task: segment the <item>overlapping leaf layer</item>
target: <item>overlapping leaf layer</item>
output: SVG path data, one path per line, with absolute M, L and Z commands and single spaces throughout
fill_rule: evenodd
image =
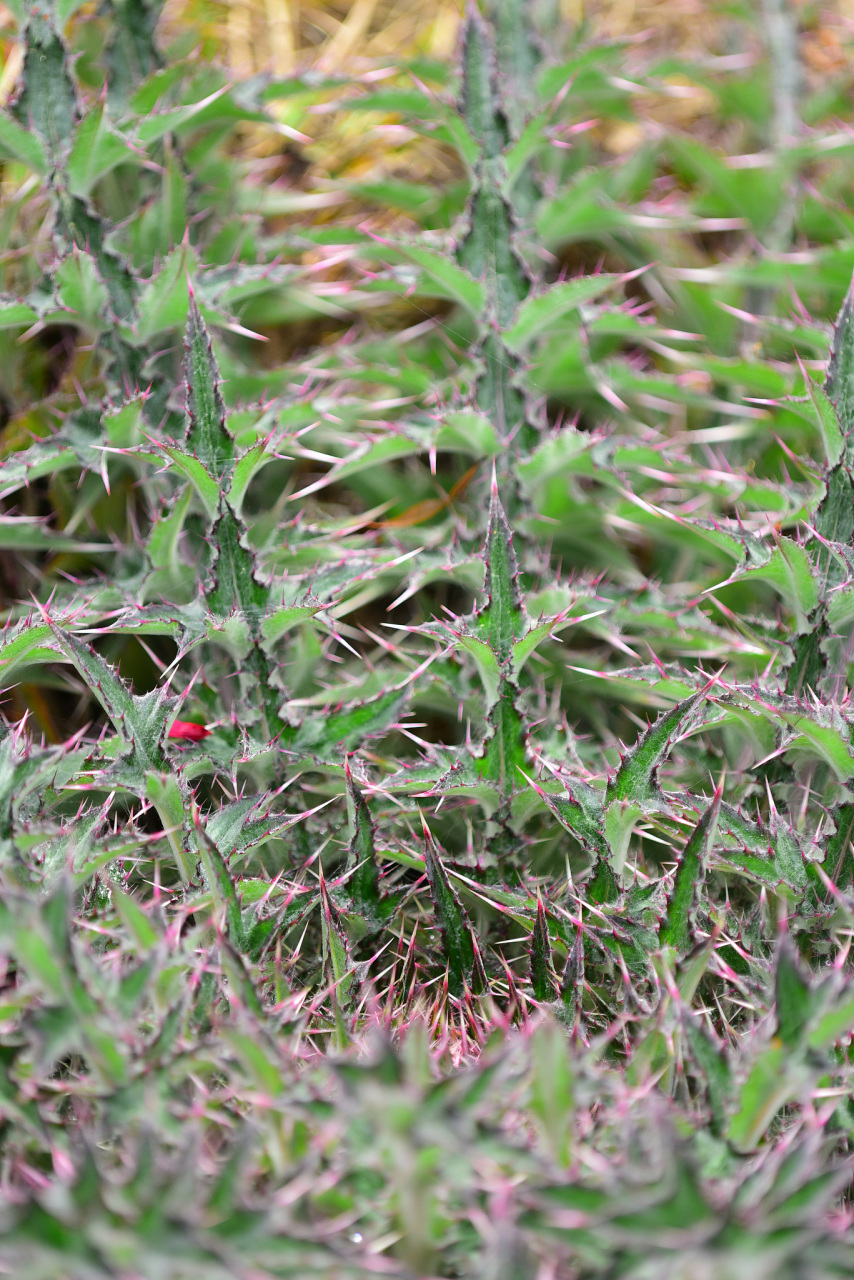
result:
M 801 95 L 802 126 L 784 136 L 771 110 L 791 88 L 779 44 L 736 26 L 753 54 L 686 67 L 564 30 L 544 5 L 488 0 L 466 14 L 456 70 L 423 60 L 346 79 L 322 74 L 236 83 L 193 56 L 192 36 L 167 49 L 148 0 L 109 0 L 101 8 L 15 3 L 22 73 L 0 121 L 5 247 L 0 261 L 3 427 L 0 679 L 6 701 L 0 741 L 0 1058 L 2 1266 L 20 1276 L 313 1276 L 646 1277 L 850 1275 L 854 997 L 848 955 L 854 920 L 854 708 L 847 690 L 854 653 L 854 225 L 848 199 L 854 152 L 843 88 Z M 418 189 L 388 171 L 311 186 L 311 130 L 330 115 L 440 149 L 450 181 Z M 697 91 L 713 96 L 725 150 L 655 124 L 655 105 Z M 620 122 L 639 134 L 625 155 L 607 149 Z

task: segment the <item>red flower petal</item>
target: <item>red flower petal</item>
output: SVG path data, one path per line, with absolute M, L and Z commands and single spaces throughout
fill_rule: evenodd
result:
M 187 722 L 175 719 L 167 735 L 171 739 L 182 739 L 198 741 L 210 736 L 211 731 L 203 725 L 193 722 Z

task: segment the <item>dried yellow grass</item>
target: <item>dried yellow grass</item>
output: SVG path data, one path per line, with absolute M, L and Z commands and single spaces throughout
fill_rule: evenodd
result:
M 467 0 L 234 0 L 216 5 L 202 0 L 167 0 L 161 26 L 166 40 L 189 25 L 200 29 L 235 77 L 265 73 L 283 77 L 310 69 L 328 74 L 360 75 L 378 68 L 383 61 L 422 57 L 450 63 L 454 56 Z M 630 63 L 672 53 L 691 62 L 745 39 L 745 28 L 708 0 L 558 0 L 561 19 L 569 25 L 583 24 L 591 38 L 628 40 Z M 424 176 L 438 177 L 430 144 L 420 140 L 420 153 L 408 153 L 382 137 L 381 126 L 389 121 L 361 121 L 362 144 L 351 130 L 330 120 L 314 131 L 318 144 L 309 154 L 315 177 L 380 178 L 391 163 L 398 173 L 411 165 Z M 807 89 L 818 89 L 826 77 L 854 67 L 854 0 L 837 0 L 817 10 L 793 0 L 762 0 L 766 3 L 788 3 L 797 26 L 800 61 Z M 689 129 L 716 110 L 713 96 L 683 76 L 673 76 L 672 92 L 640 104 L 638 121 L 606 123 L 598 138 L 605 151 L 616 156 L 637 146 L 649 126 Z M 259 134 L 248 131 L 243 138 L 249 153 L 270 154 Z
M 166 0 L 162 25 L 167 35 L 193 24 L 214 40 L 227 66 L 240 76 L 266 71 L 282 77 L 309 66 L 326 72 L 358 72 L 378 59 L 420 56 L 452 58 L 467 0 L 300 0 L 240 0 L 202 5 L 199 0 Z M 719 42 L 720 33 L 733 21 L 709 0 L 558 0 L 563 21 L 586 25 L 593 38 L 640 39 L 649 48 L 690 58 L 703 56 Z M 826 74 L 854 61 L 854 0 L 834 0 L 818 9 L 793 0 L 787 0 L 801 30 L 801 55 L 807 69 Z
M 236 0 L 232 3 L 209 5 L 203 13 L 193 0 L 167 0 L 160 27 L 167 39 L 190 24 L 203 29 L 205 35 L 214 40 L 227 67 L 239 77 L 265 72 L 284 77 L 309 67 L 326 73 L 359 72 L 383 59 L 417 55 L 440 59 L 452 58 L 464 6 L 457 0 L 438 4 L 415 0 L 344 0 L 340 3 L 309 3 L 304 0 Z

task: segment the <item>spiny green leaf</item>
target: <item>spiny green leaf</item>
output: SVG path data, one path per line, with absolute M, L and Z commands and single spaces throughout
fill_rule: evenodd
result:
M 584 944 L 582 931 L 579 927 L 576 931 L 575 938 L 568 951 L 566 964 L 560 982 L 560 998 L 563 1004 L 568 1025 L 573 1030 L 581 1020 L 584 980 Z
M 61 202 L 58 221 L 70 243 L 78 245 L 95 259 L 100 276 L 106 285 L 115 317 L 127 323 L 134 313 L 135 283 L 124 261 L 105 244 L 108 227 L 84 200 L 73 196 Z M 137 378 L 126 390 L 132 393 L 136 388 Z
M 353 751 L 369 736 L 384 732 L 398 717 L 409 697 L 409 688 L 403 687 L 389 690 L 377 697 L 323 717 L 307 716 L 293 736 L 286 739 L 293 749 L 306 751 L 324 760 L 340 756 L 341 749 Z
M 714 844 L 723 787 L 719 785 L 712 800 L 689 837 L 681 856 L 669 900 L 667 915 L 660 928 L 659 937 L 662 946 L 672 946 L 681 954 L 688 950 L 692 944 L 693 921 L 700 898 L 700 891 L 705 877 L 709 856 Z
M 482 682 L 488 705 L 492 706 L 498 697 L 501 680 L 501 665 L 498 657 L 487 641 L 460 631 L 456 635 L 459 646 L 473 658 Z
M 494 54 L 486 25 L 475 12 L 470 12 L 465 26 L 463 40 L 463 89 L 462 114 L 470 131 L 480 144 L 485 156 L 492 158 L 499 155 L 507 140 L 506 127 L 499 113 L 493 86 L 494 68 Z
M 70 61 L 68 52 L 48 15 L 40 12 L 34 5 L 25 28 L 26 48 L 22 73 L 23 88 L 15 107 L 15 113 L 20 124 L 36 133 L 45 145 L 53 163 L 57 165 L 70 143 L 77 116 L 76 94 L 69 72 Z
M 187 447 L 202 463 L 209 474 L 223 483 L 232 470 L 234 459 L 234 440 L 226 425 L 226 414 L 219 387 L 219 372 L 212 348 L 211 340 L 193 295 L 190 295 L 185 339 L 188 425 L 186 439 Z
M 193 492 L 188 485 L 171 506 L 157 517 L 149 534 L 146 549 L 148 558 L 154 570 L 165 570 L 177 575 L 180 566 L 179 553 L 180 540 Z
M 47 622 L 59 649 L 76 668 L 111 719 L 118 733 L 133 750 L 140 767 L 145 770 L 156 769 L 164 763 L 162 746 L 168 720 L 174 716 L 175 700 L 160 688 L 137 698 L 115 670 L 89 645 L 47 618 Z
M 58 265 L 54 273 L 59 303 L 90 327 L 97 330 L 105 326 L 107 320 L 106 307 L 108 292 L 98 272 L 94 259 L 74 246 L 71 254 Z
M 226 84 L 201 98 L 172 108 L 151 112 L 137 122 L 136 136 L 140 144 L 147 147 L 169 134 L 183 132 L 191 123 L 194 127 L 238 120 L 263 120 L 261 113 L 247 111 L 237 105 Z
M 545 292 L 522 302 L 515 322 L 503 335 L 504 344 L 512 351 L 523 351 L 533 339 L 570 313 L 575 311 L 584 303 L 605 292 L 623 279 L 619 274 L 596 274 L 553 285 Z
M 374 827 L 364 795 L 354 782 L 348 763 L 344 761 L 349 802 L 348 807 L 351 811 L 351 833 L 346 868 L 348 873 L 347 888 L 353 910 L 368 919 L 374 918 L 378 913 L 380 902 L 379 873 L 374 843 Z
M 225 861 L 216 844 L 208 834 L 198 810 L 193 807 L 193 825 L 195 838 L 207 882 L 215 905 L 224 915 L 227 928 L 227 936 L 236 950 L 243 951 L 245 946 L 244 930 L 240 905 L 234 883 Z
M 521 784 L 521 770 L 527 763 L 525 747 L 526 734 L 524 722 L 517 706 L 518 688 L 508 680 L 502 680 L 498 698 L 491 710 L 489 718 L 489 733 L 485 740 L 482 753 L 475 763 L 479 774 L 485 781 L 495 783 L 503 796 L 516 790 Z
M 0 303 L 0 330 L 20 328 L 29 328 L 39 320 L 39 312 L 27 303 L 7 298 Z
M 575 1096 L 574 1065 L 567 1050 L 565 1031 L 553 1023 L 545 1022 L 536 1028 L 532 1036 L 531 1073 L 531 1106 L 551 1155 L 558 1165 L 566 1168 L 570 1163 L 573 1135 L 574 1100 Z
M 812 702 L 782 695 L 766 688 L 761 690 L 752 688 L 735 688 L 719 700 L 725 705 L 731 702 L 749 709 L 774 722 L 787 726 L 797 735 L 787 743 L 788 748 L 808 749 L 826 761 L 842 781 L 854 775 L 854 751 L 850 739 L 850 727 L 835 704 Z
M 620 887 L 612 869 L 610 859 L 610 849 L 605 856 L 600 856 L 594 864 L 592 876 L 585 885 L 585 895 L 591 901 L 599 905 L 618 902 L 620 898 Z
M 656 772 L 672 745 L 674 737 L 699 702 L 701 694 L 694 694 L 662 714 L 641 736 L 636 744 L 624 757 L 616 774 L 608 784 L 606 804 L 616 800 L 644 802 L 654 800 L 659 794 Z
M 293 494 L 292 498 L 297 499 L 326 488 L 330 484 L 340 482 L 364 471 L 399 459 L 417 454 L 421 451 L 421 446 L 415 441 L 403 435 L 393 434 L 382 437 L 365 449 L 361 449 L 338 465 L 332 467 L 323 477 Z
M 199 458 L 180 449 L 165 444 L 157 446 L 163 455 L 170 460 L 175 471 L 186 478 L 192 485 L 202 502 L 209 521 L 214 521 L 218 514 L 222 489 L 219 480 L 212 475 L 205 465 Z
M 723 1050 L 714 1043 L 695 1017 L 685 1013 L 683 1024 L 690 1049 L 705 1079 L 713 1120 L 713 1133 L 722 1135 L 726 1126 L 728 1104 L 732 1088 L 731 1071 Z
M 551 968 L 551 947 L 545 910 L 540 899 L 537 905 L 537 914 L 529 948 L 530 964 L 530 977 L 535 999 L 541 1002 L 549 1002 L 555 998 L 555 986 Z
M 457 265 L 442 255 L 419 245 L 401 245 L 394 246 L 402 256 L 421 268 L 424 274 L 440 292 L 439 296 L 448 297 L 461 305 L 475 317 L 479 317 L 484 309 L 486 294 L 483 283 L 474 273 Z
M 499 336 L 487 330 L 478 352 L 483 367 L 476 384 L 476 400 L 479 411 L 490 419 L 494 424 L 497 436 L 504 445 L 515 439 L 518 444 L 531 448 L 535 442 L 525 427 L 527 412 L 527 401 L 515 372 L 515 364 L 511 362 Z
M 48 622 L 37 623 L 32 619 L 27 619 L 15 627 L 5 630 L 0 641 L 0 687 L 8 688 L 15 670 L 20 666 L 55 661 L 58 649 L 51 626 Z
M 531 626 L 512 646 L 512 669 L 516 678 L 539 645 L 555 633 L 572 625 L 577 619 L 561 615 L 544 619 Z M 585 621 L 588 619 L 582 618 L 578 621 Z
M 134 331 L 128 334 L 128 340 L 143 346 L 165 331 L 178 330 L 185 325 L 189 307 L 189 288 L 188 277 L 194 256 L 192 250 L 182 245 L 169 254 L 158 273 L 140 289 L 136 304 Z
M 13 730 L 4 721 L 0 720 L 0 847 L 6 857 L 13 853 L 12 842 L 17 825 L 16 810 L 27 801 L 27 797 L 34 787 L 44 786 L 44 775 L 45 765 L 49 769 L 56 759 L 55 752 L 45 753 L 28 744 L 20 730 Z
M 753 1150 L 763 1136 L 779 1110 L 796 1095 L 805 1075 L 804 1069 L 792 1063 L 790 1049 L 777 1040 L 761 1050 L 738 1096 L 738 1109 L 730 1120 L 727 1136 L 737 1151 L 746 1152 Z
M 194 879 L 196 859 L 190 848 L 188 834 L 190 819 L 186 789 L 175 774 L 150 770 L 144 775 L 144 797 L 153 805 L 159 815 L 180 876 L 185 886 Z
M 849 1034 L 854 1026 L 854 998 L 848 998 L 840 1001 L 817 1017 L 807 1036 L 807 1041 L 811 1049 L 819 1050 L 827 1049 Z
M 854 804 L 847 802 L 836 807 L 831 814 L 835 827 L 834 832 L 825 839 L 824 870 L 833 884 L 842 891 L 850 891 L 854 884 L 854 855 L 852 855 L 852 841 L 854 841 Z
M 845 442 L 836 408 L 824 388 L 817 386 L 807 374 L 805 380 L 808 394 L 816 412 L 816 416 L 821 433 L 827 461 L 830 466 L 835 468 L 842 458 L 845 447 Z
M 643 802 L 635 800 L 615 799 L 606 804 L 604 815 L 604 833 L 608 846 L 611 866 L 617 875 L 623 875 L 631 839 L 637 823 L 645 811 Z
M 729 581 L 736 581 L 751 577 L 771 583 L 791 606 L 796 616 L 797 629 L 799 633 L 809 629 L 809 616 L 819 603 L 819 592 L 813 564 L 805 548 L 788 538 L 780 537 L 770 556 L 764 564 L 739 568 Z
M 531 284 L 527 271 L 513 244 L 513 225 L 510 207 L 499 188 L 487 176 L 476 191 L 470 208 L 470 231 L 458 249 L 459 263 L 471 276 L 485 285 L 485 300 L 490 314 L 502 330 L 510 326 L 517 314 L 520 302 L 528 296 Z
M 478 615 L 478 623 L 481 634 L 502 664 L 510 658 L 514 642 L 525 630 L 521 597 L 518 585 L 518 568 L 513 545 L 513 537 L 498 495 L 497 486 L 493 486 L 484 552 L 486 567 L 484 587 L 488 602 Z
M 826 493 L 815 515 L 815 528 L 822 538 L 832 542 L 850 546 L 854 537 L 854 490 L 849 472 L 845 466 L 837 466 L 828 474 Z M 819 593 L 823 598 L 829 581 L 839 581 L 842 576 L 836 565 L 836 561 L 827 548 L 818 547 L 816 556 L 819 568 Z
M 107 554 L 110 545 L 105 542 L 87 542 L 74 540 L 64 533 L 54 533 L 44 527 L 40 520 L 23 517 L 6 516 L 0 515 L 0 548 L 21 552 L 32 551 L 36 552 L 61 551 L 73 554 L 98 555 Z
M 604 817 L 603 794 L 580 782 L 575 782 L 570 793 L 559 795 L 540 791 L 541 798 L 563 826 L 572 833 L 587 851 L 598 858 L 607 860 L 610 853 L 604 832 Z
M 205 636 L 211 644 L 219 646 L 227 652 L 238 668 L 251 671 L 265 686 L 269 680 L 270 671 L 266 656 L 253 649 L 253 642 L 248 621 L 242 614 L 235 613 L 225 618 L 211 615 L 205 619 Z
M 148 915 L 131 895 L 125 893 L 114 884 L 111 888 L 111 899 L 118 916 L 133 938 L 138 949 L 144 952 L 154 947 L 159 939 L 159 935 L 151 923 Z
M 268 440 L 261 440 L 241 455 L 235 463 L 228 493 L 229 501 L 239 518 L 242 513 L 242 507 L 250 482 L 267 464 L 275 460 L 278 455 L 270 449 Z
M 493 423 L 486 415 L 470 412 L 450 412 L 442 415 L 441 425 L 436 436 L 436 448 L 465 453 L 477 458 L 494 457 L 500 450 L 500 445 Z M 0 309 L 0 324 L 4 314 Z
M 244 797 L 207 816 L 205 820 L 205 829 L 209 838 L 216 843 L 223 856 L 228 858 L 245 853 L 269 838 L 275 838 L 308 815 L 265 812 L 270 797 L 263 794 Z
M 814 995 L 809 982 L 802 973 L 790 943 L 785 938 L 778 951 L 775 978 L 775 994 L 779 1035 L 785 1046 L 794 1050 L 802 1041 L 804 1031 L 815 1003 Z
M 269 652 L 280 638 L 302 623 L 313 617 L 326 606 L 320 602 L 314 602 L 310 600 L 303 603 L 283 604 L 273 609 L 263 618 L 260 628 L 260 634 L 265 650 Z
M 530 7 L 518 0 L 488 0 L 484 11 L 493 29 L 502 109 L 516 134 L 520 131 L 524 120 L 536 100 L 535 85 L 535 74 L 540 61 L 540 54 L 536 44 Z
M 465 911 L 453 890 L 440 857 L 434 847 L 432 837 L 425 823 L 425 865 L 438 926 L 441 934 L 443 950 L 448 969 L 449 990 L 456 995 L 462 994 L 464 984 L 471 982 L 475 962 L 475 956 L 471 932 Z
M 37 134 L 4 113 L 0 112 L 0 153 L 6 158 L 20 161 L 41 176 L 47 176 L 50 170 L 50 162 L 43 143 Z
M 728 834 L 748 852 L 742 853 L 719 846 L 715 855 L 723 860 L 742 867 L 769 884 L 785 883 L 796 889 L 803 889 L 807 882 L 803 855 L 793 831 L 784 821 L 778 819 L 773 828 L 761 827 L 728 804 L 721 803 L 719 818 L 719 830 Z
M 123 137 L 110 128 L 103 102 L 98 102 L 92 106 L 77 126 L 66 166 L 69 188 L 74 196 L 86 197 L 97 182 L 119 165 L 135 158 L 134 152 Z
M 824 387 L 826 394 L 835 407 L 844 441 L 845 457 L 849 462 L 854 458 L 852 450 L 852 434 L 854 430 L 854 287 L 849 286 L 837 319 L 833 344 Z
M 236 610 L 243 614 L 249 622 L 252 633 L 257 634 L 270 591 L 255 577 L 255 556 L 246 539 L 245 526 L 235 515 L 227 501 L 223 497 L 220 507 L 220 514 L 211 531 L 211 540 L 216 548 L 216 556 L 213 566 L 213 582 L 206 591 L 207 604 L 212 613 L 225 617 Z
M 820 690 L 822 678 L 827 674 L 826 657 L 822 650 L 823 642 L 829 638 L 829 629 L 823 616 L 819 615 L 811 620 L 811 629 L 795 638 L 792 646 L 793 660 L 786 672 L 786 693 L 794 698 L 809 690 L 816 691 Z
M 255 1022 L 262 1037 L 264 1036 L 262 1020 L 265 1014 L 264 1005 L 256 989 L 251 972 L 243 955 L 232 942 L 230 936 L 225 936 L 219 942 L 219 957 L 223 975 L 227 982 L 230 1002 L 239 1006 L 243 1018 L 248 1014 Z
M 335 996 L 337 1004 L 345 1008 L 349 1005 L 355 976 L 349 953 L 349 944 L 339 922 L 337 913 L 330 899 L 325 882 L 321 876 L 320 887 L 322 918 L 322 942 L 324 957 L 329 969 L 330 978 L 335 984 Z
M 123 102 L 145 77 L 150 76 L 162 63 L 154 40 L 159 11 L 157 5 L 147 0 L 110 0 L 116 20 L 110 24 L 107 53 L 109 73 L 108 86 L 111 96 Z

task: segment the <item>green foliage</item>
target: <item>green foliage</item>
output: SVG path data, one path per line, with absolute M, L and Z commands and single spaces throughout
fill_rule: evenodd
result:
M 728 56 L 689 68 L 563 30 L 547 4 L 487 0 L 465 18 L 457 82 L 426 64 L 331 81 L 315 75 L 240 83 L 166 45 L 155 5 L 118 3 L 13 8 L 24 53 L 20 82 L 0 120 L 6 242 L 0 298 L 2 689 L 0 744 L 0 1108 L 3 1114 L 0 1269 L 19 1276 L 459 1276 L 839 1276 L 850 1272 L 852 1155 L 850 938 L 854 901 L 854 715 L 848 693 L 854 662 L 854 223 L 847 203 L 854 147 L 814 102 L 793 137 L 765 136 L 781 93 L 779 48 L 750 70 Z M 378 116 L 440 145 L 447 183 L 349 182 L 334 166 L 316 186 L 308 134 L 333 112 L 360 128 Z M 709 142 L 658 126 L 648 110 L 686 80 L 714 99 Z M 637 146 L 616 159 L 602 139 L 637 125 Z

